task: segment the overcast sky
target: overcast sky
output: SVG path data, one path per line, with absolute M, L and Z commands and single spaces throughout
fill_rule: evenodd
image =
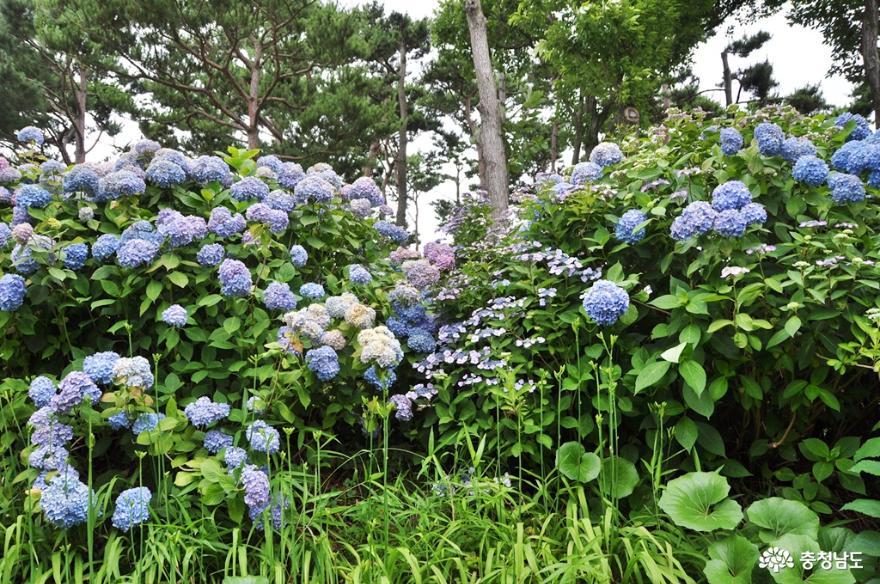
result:
M 711 90 L 719 84 L 721 76 L 720 54 L 724 46 L 733 38 L 764 29 L 772 35 L 771 40 L 746 60 L 731 57 L 731 68 L 735 70 L 744 64 L 749 64 L 769 58 L 774 67 L 774 75 L 779 83 L 778 91 L 782 96 L 808 84 L 820 84 L 827 100 L 834 105 L 842 106 L 849 102 L 852 88 L 843 78 L 826 76 L 831 64 L 831 49 L 825 45 L 819 32 L 787 24 L 784 12 L 747 26 L 740 25 L 733 19 L 723 25 L 715 36 L 698 46 L 694 54 L 694 72 L 700 80 L 700 90 Z M 450 180 L 420 197 L 420 231 L 424 242 L 433 240 L 437 225 L 429 202 L 438 198 L 454 199 L 454 185 Z M 429 17 L 439 4 L 438 0 L 385 0 L 386 12 L 404 12 L 416 18 Z M 133 124 L 126 124 L 126 131 L 115 140 L 115 146 L 122 146 L 137 139 L 137 131 Z M 102 144 L 94 154 L 95 158 L 113 155 L 113 143 Z M 341 0 L 340 5 L 350 7 L 364 4 L 362 0 Z M 430 139 L 426 137 L 414 142 L 415 147 L 430 145 Z M 706 94 L 720 101 L 724 96 L 715 91 Z M 732 37 L 727 36 L 727 27 L 733 27 Z M 350 180 L 355 177 L 344 177 Z

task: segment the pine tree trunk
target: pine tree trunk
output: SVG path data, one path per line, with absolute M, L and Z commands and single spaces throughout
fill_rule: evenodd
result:
M 862 49 L 866 80 L 868 86 L 875 119 L 875 127 L 880 129 L 880 60 L 878 60 L 878 4 L 877 0 L 865 0 L 865 11 L 863 19 L 862 42 Z
M 76 119 L 74 120 L 75 162 L 78 164 L 85 162 L 86 155 L 85 140 L 87 106 L 88 74 L 85 67 L 80 66 L 78 73 L 78 82 L 74 89 L 76 105 Z
M 732 74 L 729 66 L 727 50 L 726 50 L 721 53 L 723 68 L 723 83 L 726 106 L 730 106 L 733 102 L 732 91 Z
M 375 162 L 377 160 L 380 147 L 378 140 L 374 140 L 371 144 L 366 161 L 362 169 L 362 175 L 366 177 L 373 177 Z
M 500 218 L 506 213 L 508 205 L 508 174 L 505 149 L 502 133 L 502 117 L 497 88 L 493 72 L 488 44 L 486 20 L 479 0 L 466 0 L 465 5 L 479 97 L 478 109 L 481 115 L 479 135 L 486 168 L 486 182 L 483 186 L 488 192 L 494 218 Z
M 406 45 L 402 30 L 399 49 L 398 84 L 397 91 L 398 95 L 400 122 L 398 136 L 399 146 L 397 156 L 397 187 L 398 197 L 396 217 L 396 224 L 405 228 L 407 224 L 406 218 L 407 202 L 407 144 L 408 108 L 405 85 L 406 71 Z
M 247 105 L 248 113 L 247 140 L 249 149 L 259 148 L 260 144 L 259 135 L 259 99 L 261 58 L 262 54 L 262 47 L 259 41 L 256 41 L 254 49 L 254 56 L 250 64 L 250 79 L 248 101 Z

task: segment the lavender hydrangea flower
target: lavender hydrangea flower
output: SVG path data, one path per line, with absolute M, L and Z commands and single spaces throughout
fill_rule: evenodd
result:
M 591 183 L 595 182 L 601 179 L 603 175 L 603 167 L 594 162 L 584 162 L 576 165 L 573 170 L 570 181 L 572 185 L 582 186 Z
M 373 207 L 386 203 L 381 191 L 372 178 L 367 176 L 356 179 L 350 186 L 347 198 L 350 200 L 363 199 L 367 199 Z
M 98 192 L 94 195 L 94 200 L 101 202 L 113 200 L 127 196 L 137 196 L 143 194 L 146 189 L 146 184 L 142 178 L 130 170 L 119 170 L 106 175 L 100 179 Z
M 282 161 L 278 157 L 274 155 L 264 155 L 257 158 L 256 163 L 257 167 L 266 167 L 272 170 L 276 174 L 282 171 L 283 165 Z
M 308 175 L 298 181 L 294 189 L 294 195 L 298 203 L 316 202 L 328 202 L 333 198 L 334 186 L 322 177 L 317 175 Z
M 718 213 L 715 220 L 714 229 L 719 235 L 726 237 L 737 238 L 742 236 L 745 232 L 747 225 L 746 217 L 739 210 L 733 209 L 728 209 Z
M 754 136 L 758 143 L 759 150 L 762 155 L 769 156 L 775 156 L 781 153 L 782 144 L 784 139 L 784 134 L 781 128 L 777 125 L 772 123 L 765 122 L 758 125 L 755 129 Z
M 616 225 L 615 232 L 615 237 L 619 240 L 631 244 L 639 243 L 645 236 L 646 232 L 644 228 L 636 230 L 637 227 L 647 221 L 647 217 L 642 211 L 633 209 L 623 214 Z
M 87 374 L 94 383 L 108 384 L 112 382 L 113 376 L 113 369 L 116 363 L 121 358 L 117 352 L 110 351 L 100 352 L 86 357 L 83 361 L 83 372 Z
M 287 283 L 277 282 L 273 281 L 267 287 L 263 294 L 263 300 L 267 309 L 272 310 L 291 310 L 295 308 L 297 304 L 297 300 Z
M 111 522 L 114 527 L 123 531 L 128 531 L 133 527 L 142 523 L 148 520 L 150 515 L 149 506 L 152 497 L 151 493 L 147 487 L 137 487 L 122 491 L 116 500 L 115 507 Z
M 72 473 L 63 472 L 50 480 L 47 487 L 43 489 L 40 501 L 40 505 L 49 522 L 61 528 L 66 529 L 87 522 L 89 502 L 90 498 L 96 506 L 97 499 L 96 495 Z
M 810 186 L 818 186 L 824 184 L 827 179 L 829 172 L 829 167 L 824 161 L 815 156 L 807 155 L 799 158 L 795 164 L 792 173 L 794 179 Z
M 152 184 L 162 188 L 170 188 L 184 183 L 187 179 L 186 171 L 180 166 L 169 159 L 165 158 L 155 158 L 149 165 L 146 170 L 145 178 Z
M 87 244 L 83 243 L 75 243 L 67 246 L 61 251 L 61 255 L 64 267 L 76 271 L 83 267 L 89 256 L 89 249 Z
M 404 228 L 385 221 L 377 221 L 373 226 L 382 236 L 396 243 L 401 244 L 405 243 L 409 239 L 410 235 Z
M 18 188 L 15 192 L 15 206 L 21 208 L 27 209 L 32 208 L 44 208 L 51 202 L 51 194 L 43 188 L 37 185 L 27 184 Z
M 326 382 L 336 377 L 340 370 L 337 353 L 330 346 L 321 346 L 321 347 L 307 351 L 305 358 L 308 368 L 322 381 Z
M 261 222 L 269 226 L 271 232 L 277 234 L 283 233 L 287 229 L 289 222 L 289 218 L 286 212 L 274 209 L 263 203 L 258 203 L 251 206 L 247 209 L 246 216 L 248 220 Z
M 401 268 L 405 275 L 408 283 L 418 289 L 422 290 L 437 283 L 440 278 L 440 273 L 437 267 L 432 265 L 426 260 L 412 260 L 403 262 Z
M 231 186 L 230 193 L 233 199 L 240 201 L 256 200 L 261 201 L 268 196 L 270 191 L 268 185 L 261 180 L 255 177 L 245 177 Z
M 372 280 L 372 276 L 368 270 L 363 266 L 359 264 L 354 264 L 349 267 L 349 281 L 356 285 L 364 285 L 369 284 Z
M 291 262 L 295 267 L 300 268 L 304 267 L 308 260 L 308 254 L 304 247 L 300 245 L 293 245 L 290 249 Z
M 296 186 L 305 176 L 302 166 L 293 162 L 285 162 L 279 172 L 277 170 L 277 181 L 280 186 L 286 189 L 294 189 Z
M 270 499 L 269 488 L 269 481 L 267 475 L 255 465 L 246 465 L 242 471 L 241 476 L 241 482 L 245 492 L 244 501 L 254 515 L 258 515 L 268 506 Z
M 396 419 L 400 421 L 409 421 L 413 418 L 412 402 L 406 395 L 400 394 L 396 394 L 389 397 L 389 402 L 395 406 L 394 414 Z
M 161 210 L 156 220 L 157 232 L 167 239 L 171 248 L 175 248 L 185 246 L 202 239 L 207 235 L 207 226 L 204 218 L 192 215 L 186 216 L 175 210 L 166 208 Z
M 88 375 L 80 371 L 74 371 L 65 376 L 59 384 L 59 393 L 53 397 L 49 405 L 52 410 L 58 413 L 68 413 L 75 407 L 87 399 L 93 404 L 97 403 L 103 393 L 99 389 Z
M 240 213 L 232 214 L 226 207 L 215 207 L 211 212 L 208 224 L 208 230 L 213 233 L 222 238 L 228 238 L 245 230 L 247 226 L 245 219 Z
M 56 395 L 56 388 L 54 383 L 48 378 L 44 376 L 38 376 L 31 381 L 28 392 L 29 397 L 37 408 L 42 408 L 50 403 L 51 399 Z
M 610 142 L 602 142 L 593 149 L 590 155 L 590 161 L 603 168 L 621 162 L 624 157 L 622 152 L 618 145 Z
M 270 192 L 265 201 L 268 206 L 272 209 L 288 213 L 294 209 L 296 205 L 295 197 L 283 190 L 278 189 Z
M 600 326 L 609 326 L 615 324 L 626 312 L 629 306 L 629 297 L 625 290 L 614 283 L 603 279 L 595 281 L 583 296 L 583 306 L 588 316 Z
M 204 428 L 214 423 L 227 418 L 230 412 L 231 408 L 229 404 L 213 402 L 210 398 L 204 396 L 199 398 L 185 407 L 184 412 L 189 421 L 197 428 Z
M 280 445 L 280 437 L 278 431 L 274 428 L 261 420 L 257 420 L 248 426 L 245 433 L 251 449 L 255 451 L 270 454 L 278 452 Z
M 455 264 L 455 253 L 452 247 L 446 243 L 438 242 L 429 242 L 424 247 L 424 257 L 428 260 L 440 270 L 443 271 L 451 269 Z
M 232 446 L 227 446 L 224 455 L 224 463 L 226 464 L 228 472 L 231 473 L 247 462 L 247 454 L 245 450 L 241 448 Z
M 220 430 L 210 430 L 205 435 L 203 443 L 206 449 L 212 454 L 217 454 L 223 449 L 231 447 L 233 443 L 233 438 Z
M 15 132 L 16 138 L 20 143 L 32 143 L 38 145 L 42 145 L 44 142 L 44 134 L 39 128 L 32 126 L 27 126 Z
M 100 261 L 102 261 L 114 255 L 118 250 L 120 242 L 118 237 L 112 234 L 102 234 L 94 243 L 92 250 L 93 257 Z
M 177 303 L 164 310 L 161 316 L 163 322 L 175 328 L 181 328 L 186 325 L 188 316 L 186 309 Z
M 744 140 L 740 132 L 734 128 L 722 128 L 720 131 L 720 137 L 721 149 L 724 154 L 729 156 L 737 153 L 743 148 Z
M 301 285 L 299 293 L 302 297 L 314 300 L 322 298 L 326 295 L 324 288 L 321 284 L 310 282 L 308 282 Z
M 218 275 L 221 285 L 221 293 L 225 296 L 235 297 L 246 296 L 250 294 L 253 286 L 250 272 L 245 264 L 239 260 L 229 259 L 225 259 L 220 266 Z
M 205 266 L 214 266 L 220 263 L 224 259 L 225 253 L 224 247 L 220 244 L 215 243 L 213 244 L 207 244 L 202 247 L 197 254 L 197 260 L 200 265 Z
M 127 268 L 135 268 L 145 266 L 151 264 L 157 255 L 160 247 L 156 242 L 140 239 L 130 239 L 119 246 L 116 253 L 117 259 L 117 263 L 121 266 Z
M 369 216 L 372 210 L 372 205 L 368 199 L 352 199 L 349 203 L 349 209 L 357 218 L 363 219 Z
M 24 278 L 17 274 L 6 274 L 0 278 L 0 311 L 13 312 L 17 310 L 22 306 L 26 292 L 26 287 Z
M 218 182 L 225 185 L 231 178 L 229 166 L 220 157 L 204 155 L 193 160 L 188 169 L 190 174 L 197 183 L 204 185 L 210 182 Z
M 90 197 L 94 197 L 98 192 L 100 187 L 100 178 L 93 168 L 85 165 L 77 165 L 64 175 L 62 183 L 62 188 L 65 193 L 70 193 L 81 192 Z
M 714 189 L 712 195 L 712 208 L 718 212 L 724 211 L 732 209 L 736 210 L 740 209 L 745 205 L 751 202 L 751 194 L 745 184 L 740 181 L 735 180 L 725 182 Z
M 6 167 L 0 168 L 0 184 L 11 184 L 17 182 L 22 178 L 22 174 L 17 168 L 10 166 Z

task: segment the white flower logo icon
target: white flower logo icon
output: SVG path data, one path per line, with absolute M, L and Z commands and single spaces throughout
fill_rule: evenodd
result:
M 794 561 L 789 551 L 778 547 L 770 547 L 761 554 L 759 561 L 759 567 L 764 568 L 776 573 L 785 568 L 794 568 Z

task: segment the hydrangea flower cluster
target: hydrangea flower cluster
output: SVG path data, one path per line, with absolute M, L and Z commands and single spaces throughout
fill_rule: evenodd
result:
M 608 142 L 602 142 L 595 147 L 590 154 L 590 161 L 602 168 L 621 162 L 624 157 L 620 147 L 616 144 Z
M 765 122 L 758 125 L 754 131 L 754 136 L 758 143 L 758 147 L 761 154 L 767 156 L 776 156 L 781 154 L 782 146 L 784 139 L 784 134 L 782 130 L 778 125 L 769 122 Z
M 297 304 L 297 300 L 287 283 L 279 282 L 270 282 L 263 293 L 263 301 L 267 309 L 272 310 L 283 310 L 287 311 L 295 308 Z
M 280 445 L 280 437 L 277 430 L 261 420 L 255 420 L 246 430 L 246 437 L 252 450 L 263 453 L 270 454 L 278 452 Z
M 644 227 L 637 229 L 639 225 L 644 224 L 647 220 L 647 216 L 640 210 L 633 209 L 624 213 L 619 220 L 615 229 L 615 237 L 619 240 L 631 244 L 637 243 L 645 237 L 646 232 Z
M 742 149 L 744 144 L 744 140 L 741 133 L 737 130 L 733 128 L 722 128 L 720 131 L 720 140 L 722 152 L 726 155 L 734 155 Z
M 162 312 L 161 318 L 163 322 L 175 328 L 182 328 L 186 325 L 188 316 L 186 309 L 177 303 L 169 307 Z
M 616 284 L 607 280 L 597 280 L 585 293 L 583 297 L 583 307 L 588 316 L 600 326 L 609 326 L 615 324 L 626 312 L 629 306 L 629 296 L 626 291 Z
M 26 286 L 24 278 L 17 274 L 5 274 L 0 279 L 0 311 L 13 312 L 17 310 L 22 306 L 26 292 Z
M 210 398 L 203 396 L 186 406 L 183 413 L 194 427 L 203 429 L 211 425 L 228 417 L 231 409 L 229 404 L 213 402 Z
M 340 367 L 336 351 L 331 346 L 323 346 L 307 351 L 305 358 L 308 367 L 315 375 L 320 380 L 324 382 L 332 380 L 340 371 Z
M 115 504 L 115 510 L 112 517 L 111 522 L 114 527 L 123 531 L 128 531 L 133 527 L 141 524 L 149 519 L 149 505 L 152 497 L 151 493 L 147 487 L 136 487 L 121 492 L 117 498 Z
M 571 185 L 581 186 L 595 182 L 602 179 L 603 173 L 603 166 L 591 161 L 579 163 L 573 169 L 570 180 Z M 556 184 L 562 184 L 560 180 Z
M 250 295 L 253 285 L 250 272 L 245 264 L 241 261 L 227 258 L 221 263 L 218 274 L 221 285 L 221 292 L 224 296 L 237 297 Z

